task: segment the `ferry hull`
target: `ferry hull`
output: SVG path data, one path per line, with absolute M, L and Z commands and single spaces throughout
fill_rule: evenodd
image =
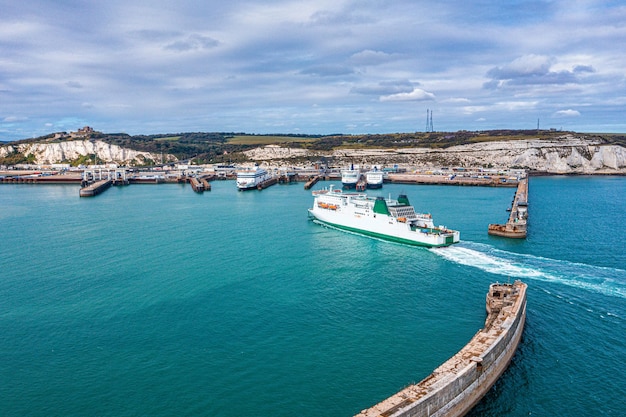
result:
M 367 236 L 377 238 L 388 241 L 422 247 L 446 247 L 459 242 L 458 231 L 456 236 L 446 236 L 442 239 L 435 240 L 434 238 L 427 241 L 420 241 L 408 238 L 388 234 L 367 229 L 348 226 L 319 218 L 315 214 L 310 211 L 312 219 L 317 222 L 339 229 Z
M 332 185 L 330 190 L 324 190 L 312 192 L 315 197 L 313 207 L 308 210 L 311 217 L 321 223 L 337 228 L 373 237 L 415 246 L 438 247 L 451 245 L 460 241 L 460 233 L 442 226 L 435 227 L 431 214 L 416 213 L 405 195 L 401 195 L 397 200 L 386 200 L 381 197 L 372 198 L 363 193 L 344 193 L 340 190 L 332 190 Z
M 367 175 L 366 176 L 367 188 L 371 189 L 375 189 L 382 188 L 384 180 L 383 172 L 379 171 L 370 171 L 365 174 Z
M 258 189 L 259 185 L 272 178 L 270 174 L 263 169 L 257 167 L 253 170 L 249 170 L 241 171 L 237 173 L 237 177 L 236 184 L 239 191 L 243 191 L 255 189 Z
M 344 189 L 355 189 L 359 181 L 360 175 L 360 171 L 353 169 L 345 170 L 341 171 L 342 177 L 342 185 Z
M 238 183 L 237 187 L 238 191 L 242 191 L 255 190 L 257 189 L 257 186 L 255 184 L 245 185 L 239 185 Z

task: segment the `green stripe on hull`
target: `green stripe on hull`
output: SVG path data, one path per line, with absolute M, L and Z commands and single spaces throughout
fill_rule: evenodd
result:
M 454 236 L 446 237 L 446 243 L 438 244 L 432 244 L 414 241 L 412 240 L 386 235 L 374 232 L 371 232 L 360 229 L 339 225 L 334 223 L 326 222 L 316 218 L 314 220 L 322 224 L 328 225 L 336 228 L 367 236 L 378 238 L 389 241 L 399 243 L 406 244 L 414 246 L 427 247 L 442 247 L 449 246 L 454 243 Z

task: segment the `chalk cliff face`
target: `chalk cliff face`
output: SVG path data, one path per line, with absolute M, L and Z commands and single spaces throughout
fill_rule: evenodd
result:
M 343 149 L 330 152 L 317 152 L 297 148 L 293 149 L 271 145 L 250 150 L 245 152 L 250 159 L 274 165 L 291 165 L 294 158 L 332 158 L 334 165 L 347 165 L 351 164 L 389 166 L 396 164 L 407 166 L 436 167 L 490 167 L 497 168 L 520 167 L 542 172 L 564 174 L 626 174 L 626 148 L 622 146 L 603 144 L 597 141 L 567 135 L 554 140 L 534 139 L 487 142 L 456 146 L 444 149 L 416 148 L 381 149 Z M 37 164 L 56 163 L 72 160 L 84 155 L 96 154 L 102 161 L 123 164 L 144 164 L 146 160 L 172 162 L 178 160 L 172 155 L 163 155 L 127 149 L 100 141 L 74 140 L 55 143 L 25 143 L 0 147 L 0 158 L 17 151 L 25 155 L 33 154 Z
M 40 164 L 47 164 L 58 163 L 75 159 L 81 156 L 94 154 L 102 160 L 109 163 L 113 162 L 121 164 L 143 164 L 146 160 L 161 161 L 161 154 L 157 155 L 152 153 L 133 150 L 106 143 L 102 141 L 76 140 L 54 143 L 26 143 L 15 145 L 9 145 L 0 147 L 0 157 L 4 157 L 16 151 L 25 155 L 35 155 L 35 163 Z M 163 160 L 167 162 L 176 160 L 175 156 L 163 154 Z
M 536 171 L 563 174 L 626 174 L 626 148 L 616 145 L 603 145 L 596 141 L 592 141 L 570 137 L 565 137 L 559 140 L 527 140 L 480 143 L 453 147 L 443 150 L 426 153 L 422 158 L 433 161 L 439 161 L 445 165 L 460 166 L 523 167 Z
M 626 174 L 626 148 L 618 145 L 606 145 L 599 142 L 567 135 L 556 140 L 515 140 L 495 142 L 487 142 L 456 146 L 444 149 L 416 148 L 382 149 L 347 149 L 337 150 L 331 153 L 317 153 L 301 150 L 297 152 L 271 146 L 245 152 L 250 159 L 276 164 L 282 161 L 288 163 L 288 158 L 296 156 L 321 157 L 332 157 L 335 165 L 348 165 L 352 163 L 364 165 L 388 165 L 397 164 L 410 166 L 453 167 L 491 167 L 498 168 L 521 167 L 536 171 L 559 174 Z

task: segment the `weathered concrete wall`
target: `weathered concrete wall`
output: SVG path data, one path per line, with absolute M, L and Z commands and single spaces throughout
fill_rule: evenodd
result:
M 493 385 L 506 368 L 515 351 L 523 330 L 525 318 L 525 304 L 523 314 L 519 314 L 512 322 L 508 324 L 508 328 L 482 357 L 482 364 L 483 370 L 479 371 L 475 362 L 466 367 L 457 374 L 456 378 L 448 381 L 442 381 L 442 386 L 423 401 L 410 405 L 389 415 L 395 417 L 455 417 L 464 415 L 472 408 Z
M 525 284 L 520 284 L 524 286 L 514 305 L 505 307 L 502 317 L 499 312 L 492 327 L 488 323 L 491 317 L 488 317 L 485 328 L 478 332 L 462 350 L 439 367 L 429 376 L 419 383 L 409 387 L 371 408 L 361 412 L 358 416 L 413 417 L 456 417 L 464 415 L 479 401 L 506 369 L 521 339 L 525 322 L 526 311 Z

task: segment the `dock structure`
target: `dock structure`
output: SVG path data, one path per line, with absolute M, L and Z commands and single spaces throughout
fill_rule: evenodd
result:
M 277 177 L 272 177 L 258 184 L 257 187 L 258 190 L 262 190 L 271 186 L 279 182 Z
M 320 176 L 316 175 L 309 179 L 310 180 L 305 183 L 304 189 L 307 190 L 311 188 L 320 180 Z
M 17 183 L 40 184 L 80 184 L 82 179 L 81 173 L 62 173 L 64 174 L 55 173 L 51 174 L 32 174 L 0 176 L 0 183 Z
M 199 177 L 200 181 L 204 187 L 204 191 L 211 191 L 211 185 L 208 177 Z
M 517 281 L 512 284 L 491 283 L 486 299 L 487 316 L 484 328 L 477 332 L 467 345 L 420 382 L 409 386 L 378 404 L 359 413 L 354 417 L 461 417 L 471 410 L 489 390 L 508 366 L 520 342 L 526 320 L 526 294 L 527 284 Z
M 513 187 L 517 187 L 519 180 L 515 177 L 499 175 L 495 176 L 490 175 L 474 176 L 467 176 L 459 174 L 444 175 L 395 173 L 396 174 L 389 174 L 385 182 L 407 184 L 427 184 L 446 185 L 469 186 Z
M 356 185 L 356 190 L 359 191 L 364 191 L 367 187 L 367 181 L 365 176 L 361 175 Z
M 194 192 L 201 193 L 205 191 L 205 189 L 204 185 L 198 178 L 194 177 L 190 177 L 189 180 L 191 186 Z
M 295 182 L 298 180 L 298 175 L 293 171 L 286 171 L 280 174 L 278 179 L 279 183 L 283 184 Z
M 109 188 L 112 184 L 112 180 L 108 179 L 104 179 L 94 182 L 83 187 L 79 190 L 79 197 L 92 197 L 104 191 Z
M 488 234 L 503 237 L 521 239 L 526 238 L 527 234 L 528 202 L 528 177 L 520 179 L 511 207 L 509 218 L 506 224 L 489 224 L 488 229 Z
M 130 183 L 127 177 L 127 170 L 124 168 L 116 168 L 113 172 L 109 171 L 109 175 L 108 176 L 112 181 L 112 185 L 115 186 L 122 186 L 129 185 Z

